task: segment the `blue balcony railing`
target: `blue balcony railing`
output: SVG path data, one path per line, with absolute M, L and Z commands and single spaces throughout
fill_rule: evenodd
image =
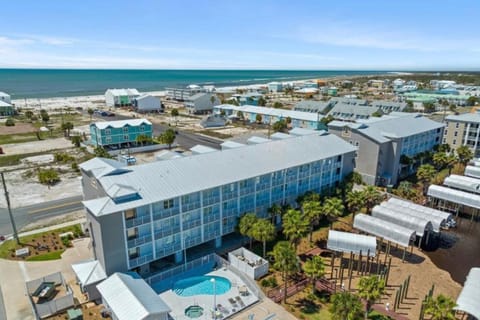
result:
M 141 256 L 137 258 L 129 260 L 130 269 L 144 264 L 153 260 L 153 254 L 149 254 L 147 255 Z
M 158 239 L 166 237 L 180 232 L 180 228 L 179 226 L 175 226 L 173 227 L 167 228 L 163 228 L 159 230 L 156 230 L 154 234 L 156 240 L 157 239 Z
M 148 215 L 140 217 L 139 217 L 132 219 L 130 219 L 126 220 L 126 227 L 129 228 L 152 222 L 151 221 L 150 216 Z
M 133 239 L 127 241 L 128 248 L 136 247 L 138 246 L 152 241 L 152 239 L 151 235 L 146 235 L 141 237 Z

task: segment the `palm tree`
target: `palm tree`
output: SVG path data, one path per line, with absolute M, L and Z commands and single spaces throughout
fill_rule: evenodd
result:
M 88 108 L 87 113 L 89 114 L 90 118 L 90 122 L 92 121 L 92 117 L 94 113 L 94 110 L 92 108 Z
M 347 194 L 346 200 L 347 204 L 348 211 L 353 213 L 352 222 L 354 218 L 356 213 L 360 211 L 364 206 L 365 208 L 365 202 L 364 193 L 360 191 L 352 191 Z
M 269 209 L 268 207 L 268 212 L 270 215 L 271 221 L 275 226 L 276 217 L 282 214 L 282 210 L 281 206 L 275 203 Z
M 344 208 L 342 200 L 338 198 L 334 197 L 326 199 L 322 207 L 323 210 L 323 214 L 326 216 L 330 223 L 331 226 L 333 223 L 338 217 L 342 215 Z
M 325 265 L 323 259 L 319 256 L 313 256 L 312 258 L 307 260 L 304 264 L 303 267 L 303 271 L 304 271 L 306 275 L 310 277 L 312 281 L 313 291 L 315 291 L 315 284 L 316 280 L 324 276 L 325 272 Z
M 467 165 L 470 160 L 472 160 L 473 156 L 473 154 L 469 147 L 465 145 L 466 146 L 461 146 L 458 148 L 456 150 L 457 155 L 460 163 L 461 163 L 465 166 Z
M 258 241 L 261 241 L 263 245 L 263 256 L 265 259 L 266 253 L 266 241 L 270 241 L 275 239 L 275 228 L 273 224 L 268 220 L 264 219 L 260 219 L 253 225 L 251 233 L 254 239 Z
M 436 170 L 433 166 L 429 164 L 426 164 L 419 167 L 417 173 L 417 178 L 423 185 L 423 194 L 426 195 L 429 184 L 436 174 Z
M 425 313 L 431 316 L 430 320 L 452 320 L 456 319 L 455 314 L 453 309 L 457 304 L 450 298 L 440 294 L 435 298 L 429 297 L 425 303 Z
M 450 153 L 448 154 L 447 155 L 446 162 L 446 166 L 448 169 L 449 175 L 450 175 L 452 170 L 458 159 L 457 158 L 454 153 Z
M 361 319 L 362 315 L 362 304 L 359 298 L 355 295 L 349 292 L 341 292 L 331 296 L 330 302 L 331 300 L 331 306 L 329 310 L 332 315 L 332 320 L 357 320 Z
M 374 186 L 368 186 L 362 191 L 365 203 L 365 206 L 367 210 L 367 214 L 370 214 L 373 207 L 378 204 L 382 201 L 382 196 L 377 190 Z
M 368 317 L 368 313 L 371 307 L 375 302 L 377 300 L 384 294 L 385 288 L 385 281 L 377 276 L 370 276 L 366 277 L 362 277 L 359 282 L 358 287 L 358 293 L 359 297 L 364 299 L 366 302 L 365 319 L 369 318 Z
M 68 138 L 70 137 L 70 129 L 71 131 L 74 127 L 73 123 L 71 122 L 64 122 L 66 123 L 62 123 L 61 128 L 64 132 L 64 136 Z
M 433 155 L 433 162 L 436 167 L 437 170 L 440 170 L 445 167 L 448 159 L 447 158 L 447 154 L 444 152 L 438 152 Z
M 239 231 L 243 236 L 247 236 L 249 239 L 250 245 L 250 249 L 252 246 L 252 232 L 254 224 L 256 223 L 258 219 L 255 213 L 246 213 L 240 218 L 238 228 L 239 226 Z
M 296 250 L 297 247 L 301 238 L 306 235 L 309 229 L 309 224 L 308 220 L 304 218 L 300 211 L 292 209 L 289 209 L 283 217 L 282 225 L 284 234 L 291 242 Z
M 317 201 L 305 201 L 302 206 L 302 210 L 305 218 L 308 219 L 309 225 L 309 238 L 310 242 L 312 242 L 313 230 L 314 225 L 318 224 L 318 220 L 320 217 L 322 213 L 322 208 L 321 204 Z
M 296 254 L 290 243 L 286 241 L 279 241 L 274 247 L 272 252 L 270 253 L 274 259 L 273 267 L 276 269 L 281 271 L 284 284 L 284 303 L 286 303 L 287 293 L 287 280 L 289 275 L 294 272 L 298 270 L 298 262 Z

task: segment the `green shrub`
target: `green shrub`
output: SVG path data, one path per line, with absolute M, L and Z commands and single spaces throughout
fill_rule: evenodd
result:
M 66 153 L 61 153 L 59 152 L 54 154 L 55 161 L 65 163 L 76 160 L 71 156 Z
M 6 126 L 15 126 L 15 122 L 13 118 L 8 118 L 5 123 Z
M 53 169 L 39 169 L 38 173 L 38 177 L 40 184 L 50 185 L 48 186 L 53 185 L 60 181 L 60 178 L 57 172 Z

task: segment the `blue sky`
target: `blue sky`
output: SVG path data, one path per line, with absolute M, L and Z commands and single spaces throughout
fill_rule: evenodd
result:
M 0 23 L 0 67 L 51 68 L 129 68 L 176 69 L 325 69 L 428 70 L 480 70 L 480 26 L 477 21 L 480 5 L 479 0 L 429 0 L 379 1 L 357 0 L 327 1 L 242 0 L 196 1 L 175 0 L 169 1 L 137 0 L 133 1 L 87 0 L 17 0 L 3 2 Z

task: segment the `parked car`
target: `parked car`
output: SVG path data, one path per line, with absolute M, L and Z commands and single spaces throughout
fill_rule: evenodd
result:
M 0 241 L 4 241 L 5 240 L 5 236 L 1 235 L 0 236 Z

